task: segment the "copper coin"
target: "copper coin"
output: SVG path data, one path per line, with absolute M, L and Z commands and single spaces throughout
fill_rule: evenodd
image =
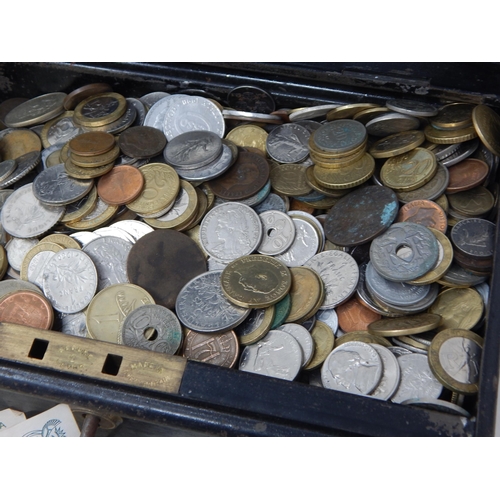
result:
M 356 331 L 362 331 L 367 330 L 368 325 L 381 319 L 381 315 L 369 309 L 365 306 L 355 297 L 336 308 L 340 328 L 346 333 Z
M 0 300 L 0 322 L 5 322 L 18 324 L 47 330 L 51 328 L 53 323 L 54 314 L 52 306 L 46 298 L 38 293 L 26 290 L 11 292 Z
M 109 151 L 115 147 L 115 138 L 111 133 L 95 131 L 97 132 L 89 132 L 78 135 L 69 141 L 69 147 L 72 153 L 82 156 L 95 156 L 107 153 Z
M 142 192 L 144 184 L 144 178 L 142 172 L 137 168 L 127 165 L 122 165 L 118 166 L 114 166 L 111 171 L 99 178 L 97 185 L 98 196 L 106 203 L 110 205 L 125 205 L 135 200 Z
M 450 194 L 471 189 L 480 185 L 481 185 L 488 175 L 489 169 L 488 165 L 482 160 L 471 158 L 467 158 L 459 163 L 450 167 L 449 168 L 449 183 L 445 193 Z
M 161 153 L 166 146 L 167 142 L 165 134 L 160 130 L 153 127 L 145 126 L 130 127 L 120 134 L 119 139 L 119 145 L 122 153 L 132 158 L 139 159 L 144 159 L 153 157 Z
M 127 262 L 127 273 L 130 283 L 135 284 L 143 288 L 151 294 L 157 304 L 162 305 L 174 311 L 177 296 L 184 285 L 193 278 L 207 271 L 206 259 L 199 245 L 187 235 L 171 229 L 158 229 L 141 237 L 134 245 L 129 254 Z
M 66 110 L 73 110 L 79 103 L 85 99 L 94 95 L 102 93 L 111 92 L 112 88 L 109 84 L 105 83 L 93 83 L 81 87 L 71 92 L 63 101 L 63 105 Z
M 182 353 L 185 358 L 193 360 L 230 368 L 234 366 L 238 358 L 239 350 L 238 337 L 234 331 L 230 331 L 218 334 L 199 333 L 189 329 L 185 336 Z
M 435 202 L 428 200 L 414 200 L 402 206 L 397 217 L 396 222 L 412 222 L 436 229 L 443 233 L 445 233 L 447 229 L 447 219 L 446 214 L 442 208 Z
M 236 201 L 244 199 L 254 195 L 263 188 L 269 178 L 270 169 L 268 161 L 258 154 L 247 152 L 240 152 L 236 161 L 224 174 L 207 183 L 209 187 L 215 195 L 226 200 Z

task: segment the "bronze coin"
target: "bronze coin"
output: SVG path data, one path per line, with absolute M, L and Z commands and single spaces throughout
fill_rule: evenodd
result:
M 193 278 L 207 271 L 207 266 L 205 256 L 196 242 L 188 236 L 175 230 L 169 229 L 158 229 L 141 237 L 134 245 L 129 254 L 127 262 L 127 273 L 130 283 L 138 285 L 150 293 L 157 304 L 162 305 L 174 311 L 177 297 L 184 285 Z
M 165 134 L 160 130 L 153 127 L 145 126 L 130 127 L 120 134 L 118 143 L 123 154 L 136 159 L 144 159 L 153 157 L 161 153 L 166 146 L 167 142 Z
M 109 84 L 105 83 L 93 83 L 81 87 L 73 91 L 67 95 L 63 102 L 63 105 L 66 110 L 72 110 L 82 101 L 87 98 L 97 94 L 111 92 L 112 88 Z
M 137 168 L 127 165 L 115 166 L 106 174 L 99 178 L 97 185 L 98 196 L 106 203 L 112 205 L 124 205 L 133 201 L 141 194 L 144 184 L 144 178 L 142 172 Z
M 236 201 L 247 198 L 254 195 L 263 188 L 269 178 L 270 169 L 268 161 L 258 154 L 247 152 L 240 152 L 236 161 L 224 174 L 207 183 L 209 187 L 215 195 L 226 200 Z
M 54 314 L 52 306 L 46 298 L 38 293 L 26 290 L 13 292 L 3 297 L 0 301 L 0 322 L 5 322 L 18 324 L 47 330 L 51 328 L 53 323 Z
M 238 359 L 239 351 L 238 337 L 234 331 L 230 331 L 218 334 L 199 333 L 192 330 L 188 330 L 185 336 L 182 353 L 185 358 L 228 368 L 232 368 Z
M 86 132 L 75 137 L 69 141 L 69 147 L 72 153 L 82 156 L 95 156 L 107 153 L 115 147 L 115 138 L 111 133 L 95 131 L 97 132 Z
M 489 169 L 488 165 L 484 161 L 473 158 L 468 158 L 450 167 L 449 168 L 449 183 L 445 193 L 450 194 L 468 190 L 481 185 L 488 175 Z
M 346 333 L 357 331 L 363 331 L 367 329 L 370 324 L 381 319 L 381 315 L 369 309 L 365 306 L 355 297 L 336 308 L 340 328 Z
M 442 208 L 435 202 L 428 200 L 414 200 L 402 206 L 397 217 L 396 222 L 412 222 L 423 225 L 427 227 L 431 227 L 445 233 L 447 228 L 447 219 L 446 214 Z
M 394 221 L 398 213 L 399 205 L 396 193 L 387 187 L 374 185 L 361 187 L 352 191 L 340 199 L 328 212 L 324 225 L 325 235 L 329 241 L 337 245 L 350 247 L 369 242 L 386 230 Z

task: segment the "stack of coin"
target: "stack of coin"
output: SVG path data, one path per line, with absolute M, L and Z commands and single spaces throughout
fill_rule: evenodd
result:
M 430 119 L 430 124 L 426 126 L 424 132 L 428 141 L 438 144 L 456 144 L 468 141 L 476 138 L 478 134 L 473 124 L 472 117 L 472 113 L 475 107 L 475 104 L 459 103 L 451 103 L 440 108 L 437 114 Z

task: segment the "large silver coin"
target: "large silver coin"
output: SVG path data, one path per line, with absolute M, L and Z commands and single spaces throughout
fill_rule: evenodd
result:
M 43 277 L 45 270 L 45 268 L 50 259 L 54 256 L 56 252 L 47 250 L 49 251 L 42 251 L 33 256 L 31 260 L 28 265 L 27 276 L 27 280 L 41 288 L 43 288 Z
M 178 98 L 182 94 L 177 94 L 176 96 L 168 95 L 162 98 L 153 104 L 149 109 L 144 119 L 143 125 L 153 127 L 161 131 L 163 131 L 166 114 L 169 108 L 170 104 L 173 100 Z
M 390 400 L 396 403 L 401 403 L 407 400 L 419 398 L 420 399 L 432 398 L 437 399 L 441 394 L 443 387 L 434 376 L 429 366 L 428 359 L 424 354 L 413 353 L 397 357 L 398 362 L 401 370 L 401 378 L 399 386 L 397 390 Z
M 91 259 L 95 266 L 98 276 L 98 284 L 97 291 L 101 291 L 105 288 L 114 284 L 125 283 L 129 283 L 127 275 L 127 259 L 133 244 L 116 236 L 102 236 L 86 244 L 82 249 Z
M 175 307 L 176 313 L 181 323 L 188 328 L 201 333 L 218 333 L 232 329 L 242 323 L 249 314 L 251 309 L 236 306 L 227 300 L 222 290 L 221 283 L 221 270 L 204 273 L 194 278 L 185 285 L 178 294 Z
M 5 231 L 12 236 L 23 238 L 33 238 L 41 235 L 49 230 L 60 220 L 64 213 L 64 207 L 54 207 L 43 204 L 34 196 L 31 183 L 23 186 L 15 191 L 5 202 L 1 212 L 1 223 Z
M 358 283 L 359 275 L 358 265 L 352 256 L 342 251 L 336 250 L 328 250 L 315 255 L 303 265 L 312 269 L 319 274 L 325 286 L 325 298 L 320 308 L 321 310 L 333 308 L 341 304 L 349 299 L 355 291 Z
M 66 313 L 75 313 L 83 310 L 90 302 L 94 296 L 97 288 L 98 281 L 98 277 L 96 269 L 90 257 L 80 250 L 72 249 L 64 249 L 55 254 L 47 264 L 45 268 L 45 273 L 43 279 L 43 291 L 55 310 Z
M 256 213 L 260 214 L 268 210 L 278 210 L 282 212 L 287 212 L 289 208 L 289 203 L 286 202 L 286 197 L 281 196 L 274 193 L 269 193 L 267 197 L 259 204 L 253 207 Z
M 105 236 L 112 236 L 117 237 L 130 243 L 134 244 L 136 240 L 128 233 L 124 230 L 117 227 L 104 226 L 93 231 L 95 235 L 100 237 Z
M 67 94 L 62 92 L 56 92 L 38 96 L 19 105 L 10 111 L 3 120 L 7 127 L 19 127 L 30 126 L 45 122 L 55 117 L 64 111 L 63 103 Z
M 261 220 L 252 208 L 237 202 L 229 202 L 215 207 L 204 217 L 200 225 L 200 242 L 203 249 L 208 255 L 220 261 L 227 262 L 254 252 L 260 244 L 263 232 Z
M 361 395 L 369 395 L 379 384 L 381 380 L 383 369 L 382 361 L 376 350 L 371 345 L 361 342 L 355 341 L 351 341 L 343 344 L 333 350 L 328 356 L 324 362 L 321 369 L 321 378 L 323 387 L 344 392 Z
M 271 158 L 280 163 L 299 163 L 305 160 L 309 154 L 309 148 L 308 144 L 310 133 L 306 128 L 300 125 L 291 123 L 287 123 L 276 127 L 268 134 L 266 141 L 266 148 L 268 153 Z
M 370 345 L 377 351 L 382 361 L 383 371 L 381 381 L 375 389 L 370 395 L 376 399 L 387 400 L 395 393 L 400 382 L 400 367 L 396 357 L 389 349 L 379 344 L 374 343 Z
M 295 237 L 295 226 L 293 221 L 289 215 L 279 211 L 270 210 L 259 214 L 263 228 L 263 234 L 261 243 L 256 252 L 266 255 L 273 256 L 284 253 L 290 248 L 294 241 Z
M 36 151 L 32 151 L 21 156 L 16 159 L 17 166 L 15 170 L 5 179 L 0 182 L 0 188 L 4 188 L 9 186 L 15 183 L 21 179 L 25 177 L 39 164 L 41 157 L 40 152 Z
M 299 372 L 302 365 L 302 351 L 298 342 L 289 333 L 278 330 L 270 330 L 265 337 L 256 343 L 246 347 L 243 351 L 240 359 L 239 370 L 291 381 L 295 379 Z
M 303 357 L 302 358 L 302 367 L 305 367 L 311 360 L 314 354 L 315 348 L 315 344 L 313 339 L 309 331 L 303 326 L 298 324 L 292 323 L 286 323 L 275 329 L 287 332 L 298 342 L 301 348 Z
M 222 148 L 222 140 L 218 135 L 209 131 L 195 130 L 193 131 L 184 133 L 177 136 L 167 143 L 164 152 L 164 157 L 167 163 L 175 167 L 188 168 L 197 168 L 202 167 L 214 161 L 221 154 Z
M 386 102 L 386 107 L 396 112 L 418 117 L 426 117 L 435 116 L 438 112 L 438 107 L 432 104 L 427 103 L 408 99 L 394 99 Z
M 145 223 L 141 221 L 133 220 L 124 220 L 122 221 L 118 221 L 110 225 L 110 228 L 116 228 L 121 229 L 125 231 L 136 241 L 141 238 L 141 237 L 154 231 L 152 227 Z
M 170 102 L 165 117 L 163 131 L 168 141 L 183 133 L 196 130 L 205 130 L 213 132 L 220 137 L 224 137 L 225 127 L 225 122 L 221 111 L 213 102 L 206 98 L 195 96 L 183 96 L 175 95 Z
M 388 280 L 398 282 L 410 281 L 422 276 L 434 268 L 439 256 L 439 249 L 436 237 L 428 228 L 419 224 L 408 222 L 402 222 L 391 225 L 387 231 L 373 240 L 370 247 L 370 259 L 376 271 Z
M 387 113 L 372 119 L 366 125 L 366 130 L 370 135 L 378 137 L 384 137 L 398 133 L 418 129 L 420 126 L 420 120 L 415 117 L 398 113 Z
M 174 313 L 164 306 L 153 304 L 146 304 L 130 312 L 126 317 L 122 325 L 121 335 L 123 344 L 134 347 L 172 355 L 176 353 L 182 341 L 182 328 L 180 323 Z M 153 329 L 153 333 L 151 336 L 151 329 Z

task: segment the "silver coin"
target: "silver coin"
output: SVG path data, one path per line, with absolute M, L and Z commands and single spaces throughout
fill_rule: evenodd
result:
M 20 127 L 33 125 L 46 122 L 60 114 L 64 111 L 63 103 L 67 94 L 62 92 L 55 92 L 38 96 L 19 105 L 10 111 L 3 120 L 7 127 Z
M 101 291 L 105 288 L 114 284 L 125 283 L 129 283 L 127 272 L 127 259 L 133 244 L 118 237 L 114 236 L 102 236 L 84 245 L 82 251 L 90 257 L 97 271 L 98 279 L 97 291 Z
M 265 315 L 266 309 L 252 309 L 250 313 L 241 324 L 234 328 L 235 333 L 238 337 L 243 340 L 250 335 L 259 328 L 263 321 Z
M 392 110 L 397 112 L 414 116 L 419 117 L 427 117 L 434 116 L 438 113 L 439 107 L 428 103 L 406 99 L 394 99 L 386 102 L 386 107 Z
M 208 255 L 220 261 L 227 262 L 252 253 L 258 248 L 262 239 L 263 228 L 259 216 L 249 206 L 236 202 L 229 202 L 215 207 L 205 215 L 200 225 L 200 242 L 203 249 Z
M 272 256 L 286 252 L 293 243 L 295 236 L 295 226 L 292 218 L 288 215 L 279 211 L 271 210 L 259 214 L 263 229 L 263 234 L 261 243 L 257 249 L 257 252 L 266 255 Z
M 13 237 L 6 244 L 5 248 L 7 255 L 7 259 L 10 266 L 16 271 L 20 271 L 24 258 L 28 252 L 32 248 L 39 243 L 39 240 L 35 238 L 23 238 Z
M 325 244 L 326 239 L 324 230 L 323 226 L 318 218 L 306 212 L 298 210 L 292 210 L 288 211 L 288 215 L 293 218 L 297 217 L 298 218 L 311 222 L 315 228 L 320 238 L 318 250 L 319 252 L 323 251 Z
M 123 344 L 134 347 L 172 355 L 176 353 L 182 341 L 182 328 L 180 323 L 174 313 L 164 306 L 153 304 L 146 304 L 135 309 L 126 316 L 122 325 L 121 336 Z M 153 335 L 147 335 L 149 329 L 154 329 Z
M 217 260 L 212 257 L 208 257 L 207 262 L 208 270 L 210 271 L 221 270 L 225 269 L 225 267 L 229 264 Z
M 403 341 L 397 338 L 393 338 L 392 341 L 397 346 L 405 349 L 409 351 L 412 353 L 424 355 L 426 358 L 428 353 L 428 351 L 427 350 L 423 348 L 419 348 L 412 345 L 410 345 Z
M 133 124 L 136 118 L 137 113 L 134 105 L 127 101 L 125 112 L 119 119 L 112 122 L 108 124 L 96 127 L 89 127 L 83 126 L 82 128 L 84 132 L 92 132 L 94 131 L 105 132 L 113 134 L 118 134 L 122 132 Z
M 159 218 L 161 217 L 171 210 L 175 203 L 175 198 L 168 206 L 161 210 L 157 212 L 150 214 L 144 214 L 137 212 L 135 213 L 139 216 L 145 219 L 152 218 Z
M 401 356 L 402 355 L 411 354 L 412 351 L 404 347 L 398 346 L 390 346 L 386 348 L 397 357 Z
M 86 231 L 82 231 L 80 232 L 76 232 L 72 234 L 70 234 L 70 238 L 71 237 L 77 241 L 82 247 L 91 241 L 95 239 L 99 238 L 99 235 L 94 234 L 93 232 Z
M 366 129 L 369 135 L 380 137 L 384 137 L 398 133 L 411 130 L 417 130 L 420 126 L 420 120 L 415 117 L 398 113 L 388 113 L 372 119 L 366 125 Z
M 75 313 L 83 310 L 90 302 L 94 296 L 97 288 L 98 281 L 98 277 L 96 269 L 90 257 L 80 250 L 74 249 L 64 249 L 55 254 L 45 267 L 46 271 L 43 278 L 43 291 L 55 310 L 66 313 Z
M 333 109 L 337 108 L 342 104 L 337 103 L 335 104 L 329 104 L 314 106 L 306 107 L 301 109 L 294 112 L 289 115 L 289 120 L 292 122 L 296 122 L 300 120 L 306 120 L 314 118 L 319 118 L 326 117 L 327 113 Z
M 331 121 L 324 124 L 314 133 L 313 139 L 316 146 L 322 150 L 340 153 L 348 151 L 362 145 L 366 139 L 367 135 L 366 129 L 364 125 L 354 120 L 346 119 L 338 119 L 340 120 Z
M 318 311 L 315 315 L 315 319 L 322 322 L 327 324 L 331 328 L 333 332 L 336 337 L 339 328 L 338 321 L 338 316 L 335 309 L 329 309 L 323 310 Z
M 34 238 L 46 232 L 50 229 L 60 220 L 64 213 L 64 207 L 54 207 L 43 204 L 33 195 L 32 184 L 27 184 L 16 190 L 6 201 L 2 209 L 0 219 L 3 227 L 11 236 L 22 238 Z
M 302 352 L 299 344 L 292 335 L 286 332 L 278 330 L 270 330 L 265 337 L 256 343 L 246 347 L 243 351 L 240 359 L 239 370 L 290 381 L 295 379 L 299 372 L 302 365 Z
M 244 199 L 240 199 L 239 202 L 244 204 L 253 208 L 261 203 L 270 193 L 272 186 L 269 179 L 264 186 L 264 187 L 253 196 Z
M 285 253 L 273 256 L 288 267 L 296 267 L 304 265 L 308 261 L 318 252 L 320 244 L 320 239 L 317 231 L 312 223 L 306 220 L 301 219 L 295 216 L 291 216 L 295 226 L 295 238 L 290 248 Z
M 325 298 L 320 308 L 321 310 L 333 308 L 348 300 L 354 293 L 358 284 L 359 274 L 358 266 L 354 258 L 350 255 L 344 252 L 337 250 L 329 250 L 318 253 L 306 262 L 304 266 L 312 269 L 320 275 L 325 287 Z
M 484 219 L 476 218 L 467 218 L 454 225 L 450 233 L 450 238 L 456 250 L 462 254 L 472 258 L 488 258 L 493 257 L 495 240 L 496 225 L 492 222 Z
M 452 154 L 441 160 L 440 159 L 440 163 L 447 168 L 456 164 L 467 158 L 473 154 L 477 149 L 480 143 L 479 139 L 473 139 L 459 144 L 459 148 Z
M 83 131 L 80 127 L 75 124 L 71 116 L 67 116 L 58 120 L 49 127 L 47 131 L 47 141 L 50 146 L 57 145 L 61 146 L 67 142 L 71 139 L 81 134 Z
M 69 313 L 62 313 L 56 310 L 55 314 L 60 325 L 60 331 L 65 334 L 83 338 L 87 337 L 86 315 L 84 312 L 80 312 L 68 314 Z
M 113 223 L 108 227 L 112 228 L 116 228 L 121 229 L 125 231 L 136 241 L 147 234 L 155 230 L 145 223 L 141 221 L 133 220 L 124 220 Z
M 151 107 L 148 111 L 144 120 L 143 126 L 150 126 L 162 131 L 163 131 L 166 114 L 172 101 L 179 98 L 183 94 L 178 94 L 173 96 L 169 95 L 162 98 L 155 103 Z
M 398 362 L 401 370 L 401 378 L 399 386 L 395 393 L 390 400 L 398 404 L 410 399 L 423 398 L 432 398 L 437 399 L 441 394 L 443 387 L 434 376 L 430 369 L 427 356 L 417 353 L 413 353 L 397 357 Z
M 436 158 L 436 160 L 441 161 L 446 158 L 447 158 L 456 152 L 460 147 L 461 143 L 453 144 L 449 145 L 445 144 L 440 144 L 436 145 L 432 150 Z
M 37 167 L 40 162 L 41 156 L 40 152 L 35 151 L 24 154 L 16 159 L 17 165 L 16 169 L 5 179 L 0 182 L 0 188 L 4 188 L 9 186 L 17 182 L 21 179 L 25 177 L 33 170 Z
M 67 175 L 64 163 L 45 170 L 38 174 L 33 183 L 33 195 L 42 203 L 52 206 L 61 206 L 76 202 L 88 194 L 94 185 L 94 179 L 85 180 L 75 179 Z
M 310 332 L 312 331 L 316 324 L 317 320 L 316 316 L 314 314 L 312 317 L 300 324 Z
M 460 286 L 475 286 L 480 284 L 486 281 L 487 277 L 483 276 L 479 276 L 471 273 L 453 261 L 450 267 L 445 274 L 442 279 L 452 284 Z
M 266 146 L 267 152 L 271 158 L 280 163 L 299 163 L 305 160 L 309 154 L 309 148 L 308 144 L 310 133 L 306 128 L 296 124 L 288 123 L 275 127 L 268 135 L 266 141 Z
M 48 160 L 51 155 L 61 151 L 63 145 L 59 144 L 55 144 L 51 146 L 42 150 L 41 153 L 41 159 L 43 166 L 44 170 L 45 169 L 49 168 L 49 166 L 53 166 Z M 58 154 L 57 164 L 61 164 L 60 159 Z
M 284 121 L 279 116 L 270 114 L 243 111 L 224 109 L 222 113 L 223 119 L 232 120 L 236 120 L 246 122 L 257 122 L 274 124 L 279 125 Z
M 164 98 L 170 96 L 170 94 L 166 92 L 162 91 L 156 91 L 144 95 L 139 98 L 138 100 L 144 105 L 148 108 L 150 108 L 159 101 Z
M 147 112 L 146 106 L 139 99 L 133 98 L 126 98 L 127 103 L 128 103 L 134 107 L 136 111 L 136 117 L 131 126 L 142 126 Z
M 302 352 L 302 363 L 301 368 L 305 367 L 311 360 L 314 354 L 315 348 L 314 341 L 308 329 L 302 325 L 297 324 L 293 323 L 286 323 L 275 329 L 289 333 L 298 342 Z
M 222 139 L 216 134 L 206 130 L 194 130 L 178 135 L 168 142 L 164 150 L 164 157 L 167 163 L 175 167 L 186 168 L 199 168 L 211 163 L 219 157 L 222 151 Z
M 117 227 L 110 227 L 106 226 L 97 229 L 93 231 L 95 235 L 100 236 L 113 236 L 119 238 L 128 242 L 134 244 L 136 240 L 129 233 L 124 230 Z
M 400 368 L 395 355 L 387 348 L 378 344 L 374 343 L 370 345 L 377 351 L 382 361 L 383 371 L 381 381 L 370 395 L 372 397 L 377 399 L 388 400 L 395 393 L 400 381 Z
M 281 196 L 274 193 L 269 193 L 267 197 L 263 201 L 257 205 L 253 206 L 254 211 L 259 214 L 268 210 L 278 210 L 282 212 L 287 212 L 289 208 L 289 202 L 287 205 L 287 198 Z
M 9 177 L 15 170 L 17 166 L 17 164 L 16 160 L 12 159 L 11 160 L 1 161 L 0 164 L 0 182 L 1 182 Z
M 319 122 L 312 120 L 305 119 L 301 120 L 295 121 L 295 123 L 304 127 L 311 133 L 315 131 L 323 125 Z
M 29 282 L 19 279 L 4 279 L 0 281 L 0 299 L 13 292 L 21 290 L 26 290 L 33 291 L 42 295 L 43 295 L 42 290 L 35 285 Z
M 196 130 L 206 130 L 216 133 L 220 138 L 224 137 L 225 127 L 225 121 L 219 108 L 210 100 L 202 97 L 192 96 L 183 96 L 175 95 L 172 100 L 165 115 L 165 119 L 163 131 L 168 141 L 185 132 Z
M 418 407 L 442 412 L 458 416 L 461 416 L 469 419 L 473 417 L 470 413 L 460 406 L 450 402 L 443 400 L 436 399 L 432 398 L 416 398 L 400 402 L 404 405 L 409 405 Z
M 436 237 L 428 228 L 419 224 L 408 222 L 394 223 L 381 235 L 372 240 L 370 248 L 370 259 L 373 266 L 378 273 L 388 280 L 398 282 L 410 281 L 419 278 L 431 270 L 437 262 L 439 251 Z
M 439 363 L 447 375 L 454 380 L 462 384 L 478 384 L 479 380 L 479 363 L 481 358 L 482 350 L 481 346 L 472 340 L 461 336 L 456 336 L 448 339 L 443 342 L 438 353 Z
M 181 186 L 178 194 L 175 200 L 173 205 L 168 212 L 161 216 L 156 218 L 156 220 L 164 222 L 176 220 L 179 217 L 188 209 L 190 200 L 189 195 L 186 189 Z
M 476 290 L 481 296 L 482 297 L 485 308 L 489 305 L 490 288 L 488 284 L 489 283 L 482 283 L 474 287 Z
M 217 333 L 233 329 L 245 320 L 250 313 L 250 309 L 237 306 L 227 300 L 222 290 L 221 283 L 221 270 L 205 272 L 192 279 L 180 291 L 176 300 L 175 308 L 178 319 L 188 328 L 201 333 Z
M 39 288 L 43 288 L 43 277 L 45 270 L 45 268 L 49 260 L 54 256 L 56 252 L 52 251 L 42 251 L 33 256 L 31 260 L 28 265 L 27 274 L 27 280 L 31 283 L 36 284 Z
M 375 349 L 370 345 L 366 343 L 355 341 L 351 341 L 343 344 L 333 350 L 328 356 L 324 362 L 321 369 L 321 376 L 323 387 L 353 394 L 364 395 L 369 395 L 380 383 L 382 377 L 383 367 L 381 358 Z

